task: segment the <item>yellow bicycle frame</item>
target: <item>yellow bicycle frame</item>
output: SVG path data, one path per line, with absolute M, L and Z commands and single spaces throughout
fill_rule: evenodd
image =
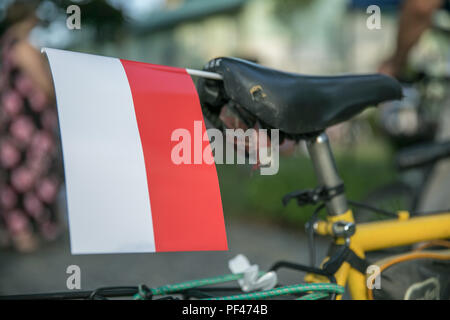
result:
M 328 213 L 327 221 L 319 221 L 314 224 L 314 232 L 319 235 L 326 236 L 334 236 L 336 245 L 349 244 L 351 250 L 361 258 L 365 257 L 366 252 L 427 241 L 445 239 L 450 238 L 450 212 L 411 218 L 408 212 L 404 211 L 398 212 L 397 219 L 394 219 L 356 225 L 354 233 L 347 233 L 337 230 L 338 234 L 333 234 L 334 226 L 337 222 L 354 223 L 354 219 L 352 211 L 348 209 L 348 203 L 343 189 L 344 184 L 338 174 L 331 148 L 326 133 L 322 133 L 307 140 L 307 145 L 319 185 L 329 192 L 324 202 Z M 353 299 L 368 299 L 368 289 L 366 283 L 366 275 L 352 268 L 348 262 L 344 262 L 334 275 L 338 284 L 345 287 L 348 283 L 349 290 Z M 305 279 L 308 282 L 321 282 L 326 281 L 323 276 L 308 274 Z M 350 237 L 348 240 L 342 237 Z
M 387 220 L 383 221 L 359 224 L 356 227 L 356 232 L 350 239 L 350 247 L 359 257 L 364 258 L 366 252 L 426 241 L 450 238 L 450 213 L 444 213 L 410 218 L 409 213 L 405 211 L 400 211 L 398 219 Z M 352 298 L 358 300 L 368 300 L 368 291 L 366 283 L 366 277 L 358 271 L 352 268 L 346 261 L 336 273 L 335 276 L 337 283 L 345 287 L 347 284 Z M 346 213 L 334 216 L 329 216 L 327 221 L 319 221 L 316 226 L 316 233 L 325 236 L 333 236 L 332 231 L 332 224 L 338 221 L 354 222 L 352 210 L 348 210 Z M 309 274 L 305 279 L 310 282 L 318 281 L 319 277 Z M 345 239 L 337 238 L 336 243 L 341 245 Z

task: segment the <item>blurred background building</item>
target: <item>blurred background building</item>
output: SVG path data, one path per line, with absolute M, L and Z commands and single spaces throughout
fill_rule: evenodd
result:
M 177 1 L 173 0 L 123 1 L 118 0 L 102 1 L 69 1 L 47 0 L 42 1 L 37 13 L 47 24 L 36 28 L 33 34 L 36 45 L 70 49 L 97 53 L 142 61 L 179 66 L 200 67 L 211 58 L 223 55 L 253 58 L 268 66 L 295 72 L 322 74 L 345 72 L 366 72 L 375 70 L 381 60 L 393 50 L 396 24 L 396 7 L 388 4 L 399 1 L 378 1 L 382 10 L 382 29 L 370 31 L 366 26 L 368 3 L 377 3 L 377 1 L 317 0 L 218 0 L 211 1 L 197 0 Z M 416 49 L 415 57 L 427 53 L 437 69 L 436 63 L 446 61 L 442 54 L 448 46 L 432 37 L 427 35 Z M 67 30 L 65 8 L 71 4 L 79 4 L 82 14 L 81 30 Z M 1 5 L 5 8 L 10 0 L 4 0 Z M 414 58 L 424 64 L 423 59 Z

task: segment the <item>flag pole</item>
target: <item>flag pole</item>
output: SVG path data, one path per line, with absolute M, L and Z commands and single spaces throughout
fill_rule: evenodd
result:
M 223 76 L 217 73 L 204 71 L 191 69 L 186 69 L 187 73 L 191 75 L 192 76 L 196 76 L 205 78 L 209 79 L 218 80 L 223 80 Z
M 216 80 L 223 80 L 223 76 L 217 73 L 204 71 L 199 70 L 191 69 L 186 68 L 187 73 L 191 75 L 192 76 L 202 77 L 204 78 Z M 41 48 L 41 53 L 46 53 L 47 48 L 43 47 L 45 48 Z

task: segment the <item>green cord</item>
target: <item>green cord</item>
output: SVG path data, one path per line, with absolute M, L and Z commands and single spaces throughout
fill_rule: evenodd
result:
M 189 281 L 177 284 L 169 285 L 151 289 L 154 295 L 159 295 L 177 292 L 182 291 L 189 289 L 203 286 L 216 284 L 233 281 L 241 279 L 243 276 L 243 274 L 229 274 L 221 276 Z
M 308 294 L 296 299 L 297 300 L 317 300 L 325 298 L 329 296 L 329 294 L 328 293 L 316 292 L 318 293 L 314 293 Z
M 323 283 L 319 283 L 315 284 L 302 284 L 283 287 L 277 288 L 270 290 L 230 296 L 210 298 L 204 300 L 249 300 L 264 299 L 279 296 L 291 294 L 301 293 L 305 293 L 311 291 L 317 291 L 320 293 L 334 293 L 341 294 L 344 292 L 344 288 L 340 286 L 335 284 Z
M 331 293 L 343 294 L 344 288 L 336 284 L 324 283 L 319 284 L 302 284 L 277 288 L 270 290 L 236 295 L 221 297 L 209 298 L 204 300 L 239 300 L 262 299 L 285 295 L 289 294 L 304 293 L 312 291 L 312 293 L 302 297 L 298 300 L 313 300 L 322 298 Z M 163 286 L 149 289 L 152 295 L 163 295 L 173 293 L 178 293 L 190 289 L 210 285 L 239 280 L 243 277 L 243 273 L 239 274 L 230 274 L 214 277 L 189 281 L 181 283 Z M 140 292 L 134 295 L 134 299 L 139 300 L 145 299 L 147 293 L 141 292 L 143 288 L 139 287 Z M 264 272 L 260 272 L 260 276 L 264 274 Z
M 243 277 L 243 273 L 239 274 L 230 274 L 208 278 L 201 279 L 197 280 L 194 280 L 176 284 L 168 285 L 150 289 L 153 295 L 162 295 L 166 294 L 175 293 L 186 290 L 203 286 L 217 284 L 222 283 L 239 280 Z M 136 299 L 141 299 L 146 295 L 140 292 L 133 297 Z M 260 275 L 264 274 L 264 272 L 260 272 Z

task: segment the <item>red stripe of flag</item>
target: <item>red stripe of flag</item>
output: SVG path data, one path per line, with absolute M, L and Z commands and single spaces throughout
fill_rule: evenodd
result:
M 171 141 L 172 132 L 181 127 L 191 132 L 191 154 L 194 155 L 194 121 L 202 121 L 202 135 L 206 131 L 196 89 L 191 78 L 184 69 L 154 65 L 145 63 L 121 60 L 130 85 L 143 151 L 147 175 L 156 251 L 227 250 L 227 245 L 219 187 L 215 164 L 174 164 L 171 159 L 171 151 L 176 142 Z

